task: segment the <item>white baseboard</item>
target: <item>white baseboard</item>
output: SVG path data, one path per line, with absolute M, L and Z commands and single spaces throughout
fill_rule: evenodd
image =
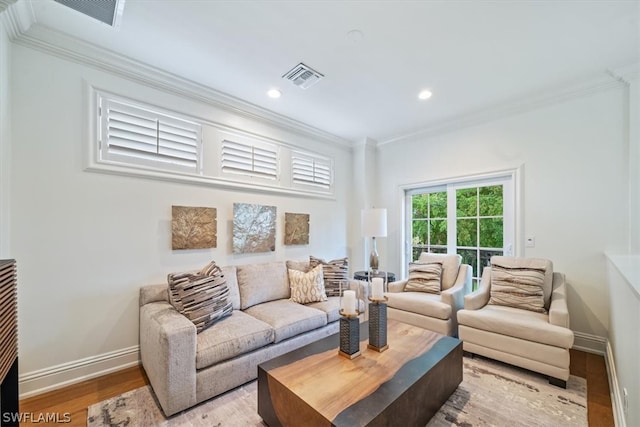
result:
M 620 390 L 616 372 L 613 350 L 609 342 L 607 342 L 605 360 L 609 382 L 610 391 L 614 418 L 614 423 L 616 427 L 626 427 L 626 420 L 624 414 L 623 398 L 620 393 Z
M 139 345 L 97 355 L 19 375 L 19 384 L 20 398 L 22 399 L 77 383 L 140 364 Z
M 608 341 L 606 338 L 586 333 L 574 331 L 574 344 L 572 348 L 578 350 L 591 353 L 600 355 L 605 357 L 607 350 Z

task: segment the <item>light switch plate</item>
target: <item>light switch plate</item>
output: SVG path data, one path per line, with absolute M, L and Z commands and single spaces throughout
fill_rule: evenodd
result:
M 530 237 L 526 237 L 525 246 L 526 247 L 531 248 L 535 247 L 535 236 L 528 236 Z

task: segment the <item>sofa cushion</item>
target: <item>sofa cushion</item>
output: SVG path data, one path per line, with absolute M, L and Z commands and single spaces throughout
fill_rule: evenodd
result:
M 570 329 L 557 326 L 549 323 L 547 314 L 503 306 L 487 305 L 479 310 L 461 310 L 457 312 L 458 324 L 470 327 L 525 340 L 536 342 L 558 347 L 569 348 L 573 345 L 573 333 Z
M 237 266 L 237 277 L 240 294 L 240 304 L 242 311 L 254 305 L 270 301 L 290 298 L 290 292 L 286 264 L 283 262 L 272 262 L 270 263 L 260 263 Z
M 451 318 L 452 309 L 450 305 L 442 302 L 440 295 L 422 292 L 390 292 L 385 294 L 388 298 L 388 305 L 389 307 L 443 320 L 447 320 Z
M 444 290 L 451 288 L 455 283 L 458 276 L 460 266 L 463 258 L 457 254 L 437 254 L 426 252 L 422 252 L 419 257 L 418 262 L 423 263 L 441 262 L 443 266 L 442 279 L 442 284 L 441 289 Z
M 527 260 L 526 264 L 515 264 L 507 262 L 501 263 L 499 259 L 491 264 L 491 278 L 490 297 L 489 304 L 496 305 L 500 305 L 522 309 L 543 313 L 546 312 L 544 298 L 544 286 L 546 271 L 546 264 L 541 260 Z
M 304 272 L 308 272 L 311 268 L 308 260 L 287 260 L 286 263 L 287 269 L 295 270 Z
M 169 300 L 176 310 L 185 316 L 195 324 L 198 333 L 209 327 L 218 320 L 231 314 L 233 309 L 232 304 L 229 300 L 229 290 L 226 284 L 226 280 L 220 269 L 213 260 L 198 272 L 172 273 L 168 275 L 169 292 Z
M 328 297 L 326 301 L 318 302 L 311 303 L 306 306 L 320 310 L 326 313 L 327 317 L 327 323 L 331 323 L 339 320 L 340 315 L 339 312 L 340 298 L 336 296 L 334 297 Z
M 302 305 L 286 299 L 268 302 L 252 306 L 244 312 L 268 324 L 274 328 L 275 333 L 274 344 L 286 339 L 323 326 L 327 324 L 327 316 L 325 312 L 308 306 Z
M 329 261 L 324 260 L 310 255 L 309 262 L 310 269 L 319 265 L 323 265 L 323 271 L 325 290 L 327 296 L 340 296 L 340 283 L 349 280 L 348 271 L 348 258 L 346 257 Z
M 291 289 L 291 300 L 301 304 L 305 304 L 313 302 L 326 301 L 327 297 L 325 293 L 323 278 L 323 270 L 321 264 L 307 272 L 288 269 L 289 282 Z
M 274 331 L 271 326 L 259 320 L 240 311 L 235 311 L 232 316 L 223 319 L 201 333 L 197 337 L 196 362 L 196 369 L 202 369 L 217 363 L 265 346 L 273 342 L 274 338 Z
M 237 271 L 235 266 L 224 266 L 226 267 L 221 267 L 222 273 L 226 279 L 226 283 L 229 289 L 229 300 L 232 304 L 234 310 L 240 310 L 241 305 L 240 302 L 240 295 L 237 278 Z
M 403 291 L 410 292 L 425 292 L 439 294 L 441 290 L 441 280 L 443 268 L 441 262 L 434 262 L 432 263 L 409 263 L 409 276 Z

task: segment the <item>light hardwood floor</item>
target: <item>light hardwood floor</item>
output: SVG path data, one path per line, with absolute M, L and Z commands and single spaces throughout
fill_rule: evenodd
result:
M 22 400 L 20 404 L 20 411 L 34 414 L 45 413 L 69 413 L 71 418 L 70 426 L 86 426 L 87 409 L 90 405 L 139 387 L 149 383 L 142 367 L 138 366 L 104 376 L 30 398 Z M 607 374 L 604 357 L 580 351 L 571 350 L 571 374 L 587 379 L 587 397 L 589 426 L 596 427 L 609 427 L 614 426 L 613 415 Z M 34 423 L 33 426 L 54 425 L 56 424 Z M 23 427 L 32 423 L 21 423 Z

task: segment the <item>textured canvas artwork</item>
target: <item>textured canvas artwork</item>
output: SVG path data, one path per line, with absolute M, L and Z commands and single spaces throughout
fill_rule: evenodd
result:
M 309 244 L 309 214 L 291 213 L 285 213 L 285 226 L 284 245 L 302 245 Z
M 172 206 L 172 250 L 187 249 L 217 248 L 217 220 L 216 216 L 217 212 L 216 208 L 177 206 Z
M 276 206 L 272 206 L 238 203 L 234 203 L 233 240 L 233 253 L 247 253 L 275 251 Z

